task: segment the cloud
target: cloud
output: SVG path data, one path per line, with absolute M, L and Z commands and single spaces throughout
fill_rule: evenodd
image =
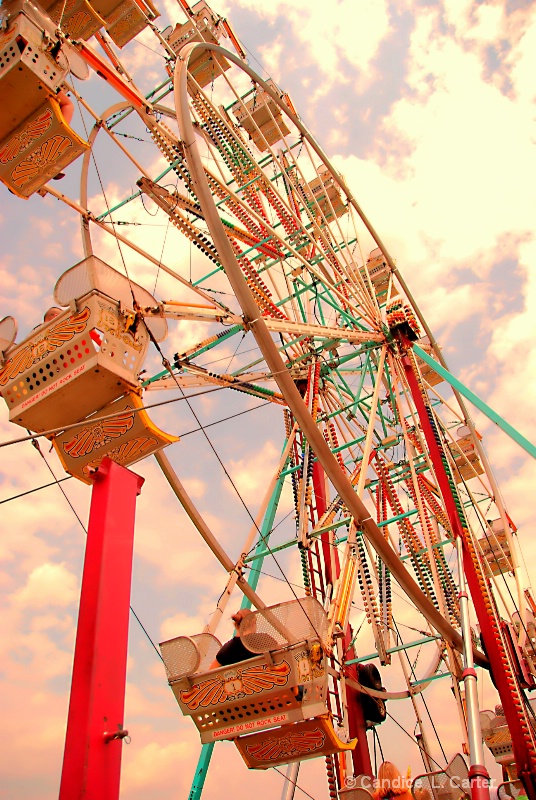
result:
M 206 492 L 207 488 L 207 483 L 199 479 L 195 478 L 191 478 L 189 479 L 185 479 L 183 483 L 190 497 L 198 499 L 204 496 Z
M 149 741 L 141 747 L 137 747 L 135 753 L 129 752 L 125 759 L 122 780 L 122 792 L 126 797 L 135 798 L 146 797 L 148 793 L 167 792 L 171 783 L 174 787 L 173 791 L 186 795 L 192 778 L 185 769 L 177 770 L 177 765 L 182 765 L 193 762 L 197 748 L 193 742 L 178 741 L 167 743 Z
M 143 490 L 138 501 L 135 543 L 135 557 L 152 570 L 157 581 L 181 586 L 182 590 L 194 586 L 198 587 L 209 586 L 213 579 L 205 566 L 208 550 L 162 476 L 159 476 L 152 464 L 144 464 L 140 471 L 147 471 L 151 477 L 150 490 L 144 497 Z M 194 479 L 194 488 L 199 488 L 201 482 Z M 166 552 L 166 558 L 162 559 L 162 552 Z
M 12 603 L 21 608 L 39 608 L 49 606 L 55 607 L 60 606 L 68 606 L 77 600 L 78 594 L 78 578 L 66 568 L 64 563 L 59 564 L 45 563 L 37 567 L 31 572 L 25 585 L 11 596 Z
M 190 613 L 186 613 L 179 611 L 172 616 L 167 618 L 162 621 L 160 629 L 160 635 L 162 641 L 173 638 L 177 636 L 188 636 L 201 633 L 205 626 L 207 621 L 199 615 L 193 615 Z
M 266 488 L 266 475 L 275 471 L 280 458 L 280 451 L 272 441 L 267 441 L 260 452 L 240 459 L 230 459 L 229 464 L 229 472 L 240 494 L 245 502 L 260 505 Z M 233 490 L 226 484 L 229 491 Z
M 308 2 L 301 0 L 291 3 L 284 0 L 260 6 L 251 0 L 241 0 L 233 5 L 233 11 L 238 7 L 252 11 L 272 25 L 279 20 L 285 20 L 285 38 L 294 42 L 294 47 L 303 48 L 307 61 L 315 63 L 322 71 L 322 91 L 326 91 L 326 86 L 340 78 L 342 60 L 351 64 L 354 69 L 364 73 L 372 62 L 380 44 L 388 31 L 389 22 L 388 3 L 369 0 L 357 6 L 350 0 L 343 0 L 337 4 L 337 14 L 327 14 L 325 5 L 320 2 Z M 263 56 L 268 56 L 268 66 L 272 66 L 280 60 L 270 60 L 270 50 L 265 47 L 261 52 Z M 294 63 L 285 58 L 285 69 L 293 70 L 299 63 L 297 56 Z M 365 15 L 367 20 L 366 26 L 360 23 Z M 277 52 L 272 50 L 272 56 Z

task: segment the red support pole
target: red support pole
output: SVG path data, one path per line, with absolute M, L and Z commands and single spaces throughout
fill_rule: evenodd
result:
M 401 359 L 410 391 L 413 398 L 435 472 L 438 485 L 442 495 L 454 538 L 461 540 L 463 553 L 463 571 L 468 584 L 491 668 L 512 736 L 514 753 L 518 763 L 525 764 L 526 744 L 522 729 L 522 722 L 517 714 L 523 710 L 517 707 L 514 692 L 516 688 L 516 677 L 505 671 L 500 652 L 501 647 L 500 632 L 496 627 L 491 608 L 487 608 L 483 591 L 486 587 L 485 583 L 480 581 L 464 540 L 464 531 L 462 523 L 449 482 L 436 432 L 432 427 L 421 391 L 410 360 L 406 353 Z M 471 764 L 469 774 L 472 800 L 490 800 L 489 774 L 484 764 Z M 409 342 L 402 336 L 402 343 L 406 351 L 410 347 Z M 530 800 L 534 800 L 534 795 L 529 793 Z M 469 737 L 471 737 L 471 728 L 469 724 Z M 475 678 L 477 673 L 471 668 Z
M 105 457 L 94 477 L 82 584 L 64 755 L 59 800 L 117 800 L 119 796 L 122 739 L 126 734 L 123 728 L 130 596 L 136 499 L 145 479 Z

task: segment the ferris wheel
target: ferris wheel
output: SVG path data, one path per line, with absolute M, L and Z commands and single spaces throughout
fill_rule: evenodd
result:
M 12 422 L 50 439 L 66 471 L 89 485 L 104 456 L 127 467 L 152 453 L 184 510 L 222 568 L 215 609 L 198 635 L 177 634 L 161 644 L 167 677 L 181 709 L 201 733 L 200 779 L 195 778 L 190 797 L 200 797 L 214 745 L 233 740 L 248 768 L 288 768 L 285 786 L 290 798 L 299 782 L 299 764 L 324 757 L 328 777 L 322 796 L 366 800 L 368 788 L 361 779 L 374 773 L 368 746 L 397 715 L 396 703 L 410 705 L 416 716 L 415 746 L 426 776 L 468 777 L 466 761 L 436 761 L 419 708 L 420 696 L 440 676 L 450 682 L 473 795 L 485 797 L 482 735 L 512 782 L 520 779 L 531 798 L 536 767 L 536 736 L 525 691 L 534 686 L 535 603 L 524 587 L 513 523 L 463 397 L 464 387 L 453 378 L 401 272 L 340 174 L 303 123 L 291 97 L 251 69 L 232 27 L 202 0 L 191 8 L 181 1 L 185 19 L 169 28 L 157 28 L 158 11 L 150 2 L 34 4 L 27 0 L 4 3 L 2 80 L 14 102 L 0 135 L 0 179 L 15 196 L 49 195 L 80 215 L 84 258 L 59 277 L 54 292 L 57 313 L 16 345 L 16 326 L 9 317 L 0 323 L 0 385 Z M 228 483 L 241 517 L 234 536 L 219 539 L 187 491 L 178 430 L 167 412 L 167 434 L 150 420 L 151 407 L 173 402 L 188 406 Z M 247 503 L 227 464 L 244 435 L 279 443 L 272 470 L 265 470 L 263 492 Z M 243 591 L 243 608 L 255 608 L 240 636 L 256 658 L 233 669 L 209 668 L 220 646 L 216 630 L 234 588 Z M 143 31 L 151 32 L 161 55 L 161 73 L 150 89 L 130 71 L 122 50 Z M 193 399 L 213 394 L 226 412 L 229 430 L 220 449 L 199 419 Z M 481 718 L 476 702 L 475 667 L 490 668 L 503 711 Z M 281 597 L 265 603 L 258 582 L 268 563 L 281 582 Z M 80 199 L 73 199 L 54 179 L 68 181 L 79 166 Z M 164 221 L 159 242 L 140 225 L 148 213 Z M 260 409 L 264 417 L 256 428 L 235 421 Z M 104 170 L 113 164 L 119 180 L 105 193 Z M 95 89 L 97 78 L 110 102 L 104 109 Z M 84 128 L 75 133 L 72 105 L 78 109 Z M 158 280 L 171 295 L 159 301 Z M 471 632 L 471 622 L 479 624 L 480 642 Z M 474 611 L 468 616 L 466 581 Z M 503 750 L 492 742 L 500 728 Z

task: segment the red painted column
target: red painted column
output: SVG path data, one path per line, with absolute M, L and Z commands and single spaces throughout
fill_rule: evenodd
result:
M 504 674 L 500 660 L 498 642 L 496 642 L 491 619 L 486 608 L 475 569 L 470 556 L 464 544 L 463 526 L 455 502 L 443 461 L 442 453 L 434 431 L 432 427 L 416 376 L 409 358 L 405 355 L 402 360 L 406 377 L 428 447 L 438 485 L 442 495 L 454 538 L 459 538 L 463 548 L 463 571 L 468 584 L 490 663 L 497 678 L 497 688 L 506 713 L 510 713 L 508 703 L 513 707 L 512 692 L 507 682 L 511 679 Z M 471 764 L 469 771 L 472 800 L 490 800 L 489 774 L 484 764 Z M 476 680 L 476 673 L 472 665 L 469 670 L 464 670 L 464 677 L 467 672 Z M 516 736 L 515 727 L 510 727 L 514 742 L 514 752 L 516 752 Z M 510 726 L 510 718 L 517 725 L 517 719 L 506 717 Z M 407 340 L 402 339 L 405 347 L 410 346 Z M 471 737 L 471 725 L 469 720 L 469 740 Z
M 123 730 L 130 596 L 136 499 L 145 479 L 105 457 L 94 477 L 82 584 L 63 765 L 59 800 L 117 800 L 119 793 Z

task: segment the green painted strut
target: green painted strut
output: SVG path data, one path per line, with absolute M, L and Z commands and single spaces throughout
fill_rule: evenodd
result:
M 460 381 L 421 348 L 417 344 L 413 344 L 414 352 L 455 389 L 474 405 L 527 452 L 534 458 L 536 458 L 536 447 L 492 409 Z
M 270 548 L 268 544 L 271 534 L 277 510 L 284 484 L 284 479 L 282 473 L 278 479 L 265 516 L 253 557 L 245 559 L 244 563 L 251 562 L 250 573 L 248 580 L 249 585 L 256 591 L 258 584 L 265 556 L 271 554 L 277 550 L 283 548 Z M 251 601 L 244 595 L 242 602 L 241 608 L 251 608 Z
M 198 800 L 201 796 L 208 770 L 215 743 L 212 742 L 207 744 L 203 744 L 195 774 L 188 797 L 188 800 Z
M 282 544 L 266 550 L 257 552 L 253 555 L 246 558 L 243 562 L 246 564 L 262 556 L 266 556 L 279 551 L 298 544 L 298 539 L 293 539 Z M 351 521 L 351 517 L 348 516 L 317 530 L 311 537 L 315 539 L 325 533 L 343 526 L 348 525 Z M 401 519 L 418 513 L 418 509 L 412 509 L 387 520 L 378 522 L 378 527 L 383 527 L 391 524 Z M 336 546 L 347 541 L 348 536 L 343 536 L 334 540 L 333 545 Z M 447 540 L 438 544 L 432 546 L 436 548 L 451 541 Z M 428 551 L 426 549 L 418 552 L 423 553 Z M 403 556 L 402 560 L 411 556 Z M 283 472 L 280 476 L 283 477 Z
M 437 641 L 440 637 L 434 636 L 430 636 L 405 644 L 403 644 L 387 649 L 386 653 L 390 654 L 428 643 L 433 641 Z M 351 660 L 345 661 L 345 665 L 348 665 L 356 663 L 362 663 L 379 657 L 377 652 Z

